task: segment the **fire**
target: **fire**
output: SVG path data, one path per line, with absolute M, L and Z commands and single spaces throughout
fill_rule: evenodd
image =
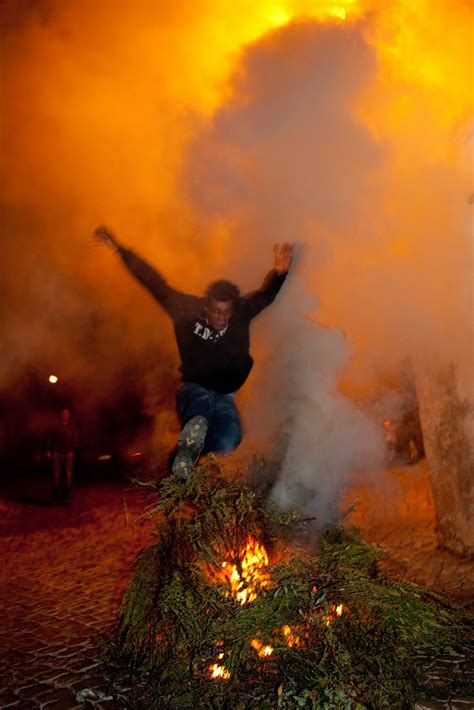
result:
M 56 375 L 52 374 L 51 374 L 48 379 L 51 384 L 56 384 L 58 381 L 58 377 Z
M 263 658 L 272 655 L 274 650 L 272 646 L 263 644 L 257 639 L 253 639 L 250 643 L 251 647 L 258 653 L 259 657 Z
M 269 586 L 270 582 L 270 574 L 264 570 L 268 567 L 269 561 L 268 556 L 264 546 L 253 537 L 249 536 L 245 545 L 241 547 L 237 555 L 228 555 L 233 559 L 237 558 L 236 562 L 225 560 L 221 565 L 223 579 L 230 585 L 230 596 L 242 605 L 254 601 L 261 590 Z
M 298 647 L 302 645 L 301 639 L 292 629 L 289 625 L 284 625 L 280 630 L 284 637 L 286 643 L 290 648 L 294 646 L 298 646 Z
M 276 640 L 275 644 L 281 646 L 282 642 L 289 648 L 305 648 L 310 642 L 310 638 L 317 639 L 318 635 L 317 630 L 313 628 L 312 624 L 307 622 L 294 627 L 286 624 L 274 630 L 273 634 Z M 221 649 L 217 655 L 218 662 L 209 666 L 210 675 L 211 679 L 229 679 L 231 675 L 229 670 L 223 665 L 221 665 L 226 653 Z M 331 604 L 327 613 L 324 613 L 320 608 L 319 615 L 323 622 L 328 626 L 342 615 L 349 610 L 342 604 Z M 249 642 L 251 648 L 255 651 L 259 658 L 266 659 L 274 654 L 275 649 L 272 645 L 264 643 L 257 638 L 252 638 Z M 224 644 L 224 640 L 217 640 L 214 645 L 221 648 Z M 249 546 L 250 538 L 246 548 Z
M 222 679 L 226 680 L 230 678 L 230 672 L 224 667 L 215 663 L 209 666 L 210 675 L 211 679 Z
M 220 650 L 217 655 L 217 659 L 219 663 L 214 663 L 210 665 L 208 669 L 210 673 L 210 678 L 214 680 L 219 679 L 228 680 L 231 675 L 230 671 L 223 665 L 221 663 L 224 659 L 225 653 L 223 650 Z M 220 639 L 215 642 L 215 646 L 220 649 L 224 647 L 224 639 Z
M 326 626 L 329 626 L 333 621 L 342 616 L 343 613 L 347 611 L 346 607 L 342 604 L 337 605 L 333 604 L 330 608 L 329 613 L 323 616 Z
M 282 636 L 285 643 L 289 648 L 295 647 L 302 648 L 306 646 L 309 642 L 310 638 L 317 638 L 317 633 L 311 624 L 306 623 L 297 627 L 292 627 L 286 624 L 275 630 L 274 634 Z M 349 610 L 342 604 L 332 604 L 329 609 L 329 612 L 325 614 L 320 609 L 319 613 L 327 627 Z

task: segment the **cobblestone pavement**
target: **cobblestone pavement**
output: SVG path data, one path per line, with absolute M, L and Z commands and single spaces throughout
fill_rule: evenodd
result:
M 104 697 L 95 707 L 123 707 L 119 701 L 121 688 L 116 687 L 112 698 L 108 692 L 97 646 L 97 636 L 113 625 L 117 606 L 130 574 L 131 565 L 137 550 L 150 540 L 151 532 L 147 527 L 132 524 L 144 507 L 143 492 L 128 491 L 120 484 L 97 484 L 76 489 L 71 506 L 58 508 L 0 501 L 0 542 L 3 560 L 0 581 L 0 606 L 3 610 L 0 632 L 0 708 L 64 710 L 75 708 L 92 707 L 90 703 L 76 701 L 76 694 L 85 689 L 96 689 L 91 698 Z
M 0 708 L 64 710 L 84 708 L 127 708 L 127 678 L 116 678 L 109 684 L 107 669 L 100 660 L 97 638 L 114 624 L 117 606 L 128 580 L 136 552 L 152 540 L 151 526 L 134 524 L 148 502 L 145 492 L 128 490 L 120 483 L 91 485 L 76 488 L 71 506 L 54 508 L 44 505 L 20 504 L 0 498 L 0 543 L 2 554 L 0 581 L 0 606 L 3 612 L 0 633 Z M 359 497 L 359 505 L 352 515 L 352 521 L 362 526 L 366 538 L 386 545 L 389 554 L 386 563 L 388 571 L 437 588 L 467 602 L 474 589 L 473 564 L 436 549 L 432 501 L 426 488 L 426 469 L 420 466 L 392 470 L 386 479 L 361 481 L 347 492 L 347 502 Z M 474 698 L 464 697 L 449 702 L 441 697 L 416 706 L 421 708 L 474 708 Z M 443 674 L 442 664 L 459 663 L 451 657 L 431 667 L 432 675 Z
M 413 466 L 400 466 L 362 478 L 349 484 L 344 496 L 344 509 L 354 508 L 347 517 L 347 521 L 360 529 L 365 539 L 381 546 L 386 551 L 379 567 L 391 576 L 404 579 L 435 590 L 447 595 L 468 609 L 474 612 L 474 560 L 460 558 L 445 550 L 439 549 L 436 533 L 436 515 L 426 459 Z M 432 698 L 415 704 L 415 710 L 474 710 L 474 658 L 447 656 L 426 662 L 426 682 L 434 689 Z M 436 691 L 436 687 L 442 687 L 446 676 L 461 673 L 470 686 L 469 694 L 452 698 Z
M 417 584 L 430 587 L 447 595 L 474 611 L 474 560 L 460 558 L 445 550 L 438 549 L 435 508 L 428 475 L 427 461 L 423 460 L 415 466 L 396 467 L 358 480 L 350 484 L 345 494 L 345 508 L 355 503 L 355 508 L 348 517 L 348 521 L 361 529 L 365 540 L 381 545 L 387 552 L 380 566 L 391 575 L 401 577 Z

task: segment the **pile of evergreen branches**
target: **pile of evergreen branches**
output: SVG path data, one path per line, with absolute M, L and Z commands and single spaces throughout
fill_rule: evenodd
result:
M 256 493 L 223 477 L 215 460 L 210 458 L 184 484 L 170 477 L 163 482 L 158 500 L 146 514 L 156 519 L 157 542 L 142 552 L 122 604 L 116 647 L 132 668 L 149 675 L 147 698 L 137 699 L 137 707 L 284 708 L 344 709 L 412 707 L 413 701 L 423 693 L 422 658 L 464 650 L 472 637 L 472 624 L 463 611 L 432 592 L 406 583 L 395 583 L 377 574 L 378 547 L 363 543 L 356 532 L 339 527 L 320 538 L 318 552 L 306 553 L 288 544 L 302 524 L 297 514 L 286 514 L 269 505 Z M 265 546 L 273 563 L 266 570 L 269 576 L 252 602 L 242 605 L 231 596 L 227 580 L 222 575 L 222 563 L 230 560 L 240 569 L 239 553 L 250 535 Z M 211 669 L 217 669 L 223 677 L 211 679 Z

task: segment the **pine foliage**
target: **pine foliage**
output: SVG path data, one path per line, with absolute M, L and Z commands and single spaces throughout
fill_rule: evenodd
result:
M 184 484 L 170 477 L 162 483 L 157 503 L 145 513 L 156 520 L 157 542 L 141 553 L 122 604 L 116 646 L 132 667 L 149 674 L 148 697 L 137 699 L 137 707 L 155 708 L 281 708 L 306 707 L 315 709 L 407 708 L 424 692 L 420 656 L 457 652 L 472 640 L 472 622 L 463 611 L 437 595 L 408 583 L 395 583 L 377 574 L 378 547 L 362 542 L 357 532 L 338 527 L 321 538 L 318 552 L 306 553 L 288 544 L 304 523 L 296 514 L 282 513 L 250 490 L 224 478 L 215 460 L 210 458 Z M 230 595 L 227 581 L 222 575 L 222 563 L 230 560 L 242 574 L 239 552 L 251 535 L 266 547 L 273 562 L 267 569 L 268 577 L 251 603 L 241 604 Z M 216 665 L 227 677 L 211 679 L 211 668 Z M 266 645 L 272 648 L 270 656 L 262 656 Z

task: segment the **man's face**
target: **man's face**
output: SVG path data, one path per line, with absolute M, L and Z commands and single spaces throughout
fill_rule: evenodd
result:
M 228 324 L 233 313 L 233 301 L 218 301 L 212 298 L 211 298 L 206 308 L 206 312 L 209 323 L 214 330 L 220 331 L 227 327 Z

